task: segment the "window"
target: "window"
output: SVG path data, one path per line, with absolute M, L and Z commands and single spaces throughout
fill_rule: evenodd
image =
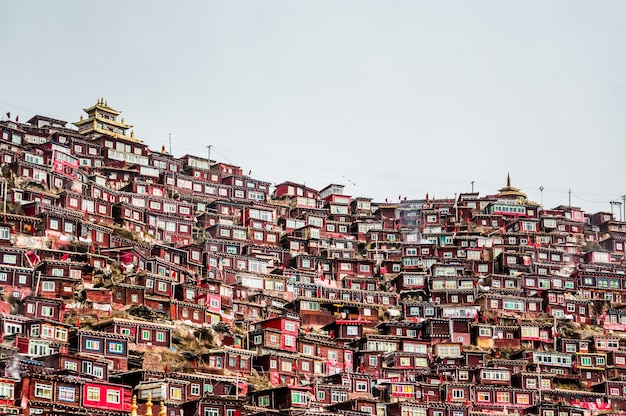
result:
M 100 388 L 96 387 L 88 387 L 87 390 L 87 399 L 90 401 L 100 401 Z
M 366 392 L 368 387 L 368 383 L 365 381 L 356 381 L 355 388 L 356 391 L 359 392 Z
M 36 383 L 35 385 L 35 389 L 34 393 L 35 397 L 50 399 L 52 398 L 52 387 L 53 386 L 44 384 Z
M 347 392 L 343 392 L 333 391 L 331 393 L 331 403 L 334 403 L 343 402 L 347 400 Z
M 293 371 L 293 363 L 289 361 L 283 361 L 281 364 L 281 371 L 285 372 L 289 372 Z
M 123 343 L 119 342 L 110 342 L 108 348 L 109 352 L 111 353 L 120 354 L 124 352 L 124 347 Z
M 292 404 L 306 404 L 307 402 L 307 397 L 305 392 L 296 391 L 292 391 L 291 394 L 291 400 Z
M 294 347 L 295 345 L 295 338 L 292 336 L 284 336 L 284 345 L 287 347 Z
M 182 400 L 182 389 L 178 387 L 170 387 L 170 399 L 177 400 Z
M 480 402 L 490 402 L 490 394 L 489 392 L 485 392 L 479 391 L 476 393 L 477 401 Z
M 261 407 L 268 407 L 270 403 L 269 399 L 269 395 L 265 396 L 260 396 L 258 399 L 258 406 Z M 212 415 L 210 416 L 215 416 L 213 415 Z
M 59 340 L 64 341 L 68 340 L 67 339 L 67 329 L 65 328 L 61 328 L 57 327 L 55 331 L 54 337 Z
M 120 391 L 118 390 L 108 389 L 107 392 L 106 402 L 108 403 L 119 404 L 120 402 Z
M 496 402 L 499 403 L 506 403 L 510 402 L 510 393 L 508 392 L 496 392 Z
M 49 325 L 48 324 L 44 324 L 41 328 L 41 336 L 44 338 L 50 338 L 54 336 L 54 332 L 53 328 Z
M 205 408 L 204 411 L 204 416 L 219 416 L 219 410 L 216 408 Z M 264 396 L 268 398 L 268 405 L 269 403 L 269 398 L 268 396 Z M 260 402 L 259 405 L 260 406 L 261 406 Z
M 98 340 L 88 339 L 86 340 L 85 341 L 85 349 L 88 350 L 95 351 L 99 351 L 100 349 L 100 341 Z
M 479 336 L 485 336 L 490 337 L 491 335 L 491 328 L 487 327 L 479 327 Z
M 74 371 L 78 371 L 78 366 L 76 362 L 70 361 L 66 361 L 64 364 L 64 368 L 68 370 Z
M 76 398 L 76 392 L 75 388 L 67 386 L 60 386 L 58 392 L 57 398 L 59 401 L 74 402 Z
M 42 282 L 42 291 L 45 292 L 54 292 L 55 290 L 55 282 L 53 281 L 46 281 Z
M 346 326 L 346 335 L 349 336 L 358 336 L 358 326 L 354 325 L 348 325 L 350 326 Z

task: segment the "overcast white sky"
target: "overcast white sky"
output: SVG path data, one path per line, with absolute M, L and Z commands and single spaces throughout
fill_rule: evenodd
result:
M 505 185 L 506 175 L 532 199 L 550 208 L 568 202 L 568 188 L 572 204 L 590 211 L 611 210 L 609 202 L 626 194 L 626 1 L 364 1 L 129 1 L 85 2 L 81 1 L 9 1 L 2 6 L 0 84 L 0 114 L 18 115 L 23 122 L 36 113 L 72 122 L 101 96 L 134 127 L 135 135 L 156 150 L 172 141 L 173 154 L 207 156 L 206 145 L 212 145 L 212 159 L 237 164 L 254 177 L 274 183 L 291 180 L 319 189 L 330 183 L 345 184 L 348 195 L 394 200 L 398 198 L 448 197 L 473 189 L 488 195 Z

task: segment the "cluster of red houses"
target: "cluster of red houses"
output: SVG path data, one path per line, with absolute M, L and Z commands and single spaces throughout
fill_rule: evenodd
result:
M 0 414 L 218 416 L 262 415 L 431 416 L 473 416 L 510 413 L 544 416 L 584 416 L 591 413 L 626 413 L 626 273 L 626 223 L 609 212 L 588 213 L 567 205 L 545 210 L 509 182 L 495 194 L 463 193 L 453 200 L 428 198 L 375 203 L 371 198 L 346 196 L 342 185 L 332 184 L 320 190 L 287 181 L 276 185 L 244 175 L 240 167 L 192 155 L 175 158 L 164 150 L 154 153 L 136 137 L 117 111 L 100 98 L 71 128 L 63 121 L 37 115 L 25 123 L 9 120 L 0 122 L 1 197 L 0 218 L 0 330 Z

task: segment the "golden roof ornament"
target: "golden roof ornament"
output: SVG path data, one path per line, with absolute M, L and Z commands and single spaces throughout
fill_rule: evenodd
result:
M 130 416 L 138 416 L 137 411 L 138 407 L 137 402 L 137 397 L 138 396 L 134 395 L 132 397 L 132 403 L 130 409 L 131 409 Z
M 511 184 L 510 173 L 507 173 L 507 183 L 506 187 L 499 189 L 499 193 L 495 196 L 506 197 L 512 198 L 510 197 L 521 198 L 526 199 L 526 194 L 522 192 L 519 188 L 513 187 Z
M 148 392 L 148 396 L 146 404 L 146 416 L 152 416 L 153 414 L 152 409 L 153 405 L 152 400 L 152 394 Z

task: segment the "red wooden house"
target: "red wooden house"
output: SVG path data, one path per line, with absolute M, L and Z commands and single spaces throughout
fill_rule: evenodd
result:
M 238 416 L 241 412 L 242 407 L 246 404 L 246 400 L 242 398 L 236 399 L 238 398 L 232 396 L 226 397 L 221 397 L 217 395 L 213 395 L 194 400 L 190 400 L 183 404 L 183 414 L 207 415 L 214 416 Z
M 81 405 L 85 408 L 92 409 L 96 411 L 100 410 L 104 414 L 109 414 L 113 412 L 130 412 L 132 393 L 131 387 L 122 385 L 113 384 L 105 382 L 87 381 L 82 385 L 82 395 Z
M 300 322 L 298 316 L 281 316 L 254 323 L 249 326 L 249 335 L 252 340 L 254 345 L 261 345 L 266 348 L 292 352 L 296 352 L 297 349 L 296 344 Z
M 332 323 L 324 326 L 321 329 L 328 332 L 331 341 L 337 342 L 341 345 L 351 342 L 353 340 L 361 338 L 365 325 L 369 324 L 370 322 L 366 320 L 338 319 Z
M 43 318 L 61 322 L 63 319 L 64 305 L 64 301 L 57 299 L 52 299 L 30 296 L 23 300 L 19 308 L 20 313 L 26 317 Z
M 175 299 L 170 301 L 170 315 L 173 320 L 179 320 L 196 325 L 213 324 L 219 322 L 219 314 L 210 315 L 208 312 L 207 307 L 196 303 L 176 300 Z
M 112 304 L 110 305 L 115 309 L 122 309 L 127 306 L 131 307 L 132 306 L 144 305 L 145 299 L 145 286 L 125 283 L 113 283 L 111 289 Z
M 572 369 L 580 374 L 581 381 L 588 384 L 588 385 L 598 383 L 596 382 L 604 381 L 607 367 L 607 357 L 606 353 L 600 353 L 580 352 L 578 353 L 574 353 L 571 365 Z
M 451 402 L 447 403 L 431 400 L 435 397 L 427 395 L 421 400 L 416 402 L 412 401 L 405 401 L 393 403 L 389 403 L 387 407 L 388 416 L 400 416 L 404 415 L 425 416 L 468 416 L 470 409 L 466 406 L 464 404 Z
M 312 388 L 305 386 L 289 386 L 287 387 L 280 387 L 252 392 L 251 395 L 251 401 L 253 406 L 271 409 L 303 409 L 308 408 L 310 399 L 309 399 Z
M 94 328 L 107 333 L 120 335 L 125 337 L 129 344 L 129 348 L 137 349 L 140 345 L 170 348 L 172 344 L 172 336 L 174 327 L 171 325 L 140 320 L 135 320 L 119 318 L 114 318 L 105 320 L 93 325 Z
M 69 343 L 72 350 L 82 354 L 100 357 L 113 361 L 113 369 L 125 371 L 128 366 L 128 346 L 129 340 L 128 336 L 116 334 L 108 332 L 101 332 L 79 329 L 77 329 L 70 334 Z
M 0 411 L 8 415 L 18 415 L 21 409 L 16 401 L 17 397 L 18 397 L 16 389 L 19 382 L 15 379 L 4 377 L 0 377 Z
M 67 348 L 61 348 L 59 352 L 54 354 L 44 356 L 37 358 L 46 366 L 71 375 L 76 375 L 84 379 L 99 380 L 109 380 L 109 367 L 113 366 L 112 360 L 76 353 L 69 353 Z

